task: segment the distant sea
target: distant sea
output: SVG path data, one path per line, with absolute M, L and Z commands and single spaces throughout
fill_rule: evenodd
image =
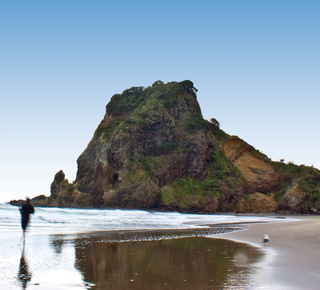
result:
M 45 208 L 37 207 L 34 215 L 31 215 L 30 232 L 33 234 L 70 234 L 93 231 L 135 230 L 146 230 L 199 228 L 204 225 L 215 224 L 220 224 L 240 222 L 269 221 L 275 220 L 267 217 L 251 216 L 221 215 L 199 214 L 186 214 L 174 212 L 159 212 L 136 210 L 121 210 L 119 209 L 111 210 L 56 208 Z M 20 229 L 20 215 L 18 207 L 5 204 L 0 204 L 0 233 L 17 233 Z
M 254 216 L 187 214 L 172 212 L 159 212 L 136 210 L 109 210 L 57 208 L 37 208 L 35 213 L 31 218 L 25 245 L 23 245 L 18 207 L 0 203 L 0 281 L 1 289 L 123 289 L 134 289 L 161 289 L 166 286 L 170 289 L 182 289 L 187 281 L 195 286 L 188 289 L 199 289 L 227 285 L 230 274 L 236 286 L 248 287 L 249 276 L 237 283 L 236 267 L 234 261 L 234 251 L 247 251 L 253 263 L 258 261 L 261 254 L 245 245 L 240 246 L 236 243 L 209 239 L 201 237 L 209 225 L 236 223 L 274 221 L 273 218 Z M 240 272 L 249 275 L 254 268 L 246 265 Z M 220 289 L 246 289 L 229 287 Z M 218 278 L 212 271 L 220 273 Z

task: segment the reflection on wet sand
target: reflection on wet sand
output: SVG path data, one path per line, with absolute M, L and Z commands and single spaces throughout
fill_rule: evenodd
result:
M 27 285 L 31 280 L 32 275 L 30 271 L 29 270 L 28 263 L 25 256 L 25 243 L 23 243 L 23 248 L 20 260 L 18 275 L 18 278 L 22 285 L 22 289 L 27 289 Z
M 113 241 L 111 236 L 97 235 L 73 240 L 75 248 L 75 267 L 82 273 L 84 281 L 88 283 L 87 289 L 165 289 L 201 289 L 209 287 L 221 289 L 225 287 L 229 289 L 247 289 L 252 286 L 253 281 L 251 278 L 258 269 L 252 265 L 261 259 L 262 253 L 257 249 L 244 244 L 236 243 L 231 241 L 210 239 L 203 237 L 197 237 L 166 239 L 156 239 L 157 235 L 149 233 L 140 234 L 139 242 L 130 239 L 119 241 L 119 233 L 115 234 Z M 63 243 L 57 240 L 55 245 Z M 128 232 L 122 234 L 127 236 Z
M 51 242 L 51 246 L 53 247 L 56 254 L 60 254 L 62 251 L 64 243 L 64 240 L 62 239 L 53 239 Z

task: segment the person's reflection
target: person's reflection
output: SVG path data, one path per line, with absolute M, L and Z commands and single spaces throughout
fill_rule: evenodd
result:
M 20 261 L 18 276 L 18 280 L 19 279 L 22 285 L 22 289 L 26 289 L 27 287 L 28 282 L 31 280 L 32 275 L 28 268 L 28 264 L 26 259 L 25 256 L 25 246 L 24 244 Z
M 62 239 L 53 239 L 56 237 L 52 236 L 53 237 L 51 241 L 51 245 L 54 249 L 54 250 L 57 254 L 61 254 L 64 244 L 64 240 Z

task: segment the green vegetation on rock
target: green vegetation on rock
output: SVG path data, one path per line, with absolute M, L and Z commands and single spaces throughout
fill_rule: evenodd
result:
M 133 87 L 113 96 L 106 107 L 106 113 L 85 150 L 78 158 L 78 170 L 76 180 L 72 185 L 66 180 L 62 171 L 57 174 L 51 188 L 52 192 L 48 202 L 55 206 L 74 206 L 116 208 L 131 208 L 173 210 L 188 212 L 219 212 L 246 211 L 259 212 L 259 202 L 267 203 L 261 209 L 268 209 L 288 213 L 320 213 L 320 171 L 314 168 L 279 162 L 273 162 L 264 154 L 236 136 L 230 136 L 222 130 L 219 122 L 214 117 L 208 121 L 203 118 L 197 99 L 197 90 L 191 80 L 165 83 L 157 81 L 148 87 Z M 40 204 L 45 204 L 44 198 L 39 198 Z

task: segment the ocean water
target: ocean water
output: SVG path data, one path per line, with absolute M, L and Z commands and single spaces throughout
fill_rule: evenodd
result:
M 199 228 L 211 224 L 220 224 L 240 222 L 270 221 L 274 221 L 274 218 L 254 216 L 221 215 L 193 214 L 186 214 L 174 212 L 154 212 L 138 210 L 106 210 L 84 209 L 56 208 L 45 208 L 37 207 L 34 215 L 31 215 L 31 220 L 29 229 L 32 234 L 71 234 L 84 232 L 97 231 L 132 230 L 146 230 Z M 5 204 L 0 204 L 0 234 L 6 233 L 11 234 L 20 230 L 20 214 L 17 207 Z
M 262 252 L 249 246 L 228 241 L 214 240 L 191 235 L 207 228 L 209 224 L 224 224 L 240 222 L 255 222 L 274 221 L 274 218 L 251 216 L 184 214 L 173 212 L 152 212 L 137 210 L 110 210 L 47 208 L 36 208 L 35 214 L 31 216 L 31 221 L 27 233 L 25 245 L 23 241 L 18 207 L 0 204 L 0 289 L 144 289 L 268 289 L 255 285 L 254 278 L 258 270 L 255 264 L 262 260 Z M 242 257 L 244 264 L 239 266 L 238 257 Z

